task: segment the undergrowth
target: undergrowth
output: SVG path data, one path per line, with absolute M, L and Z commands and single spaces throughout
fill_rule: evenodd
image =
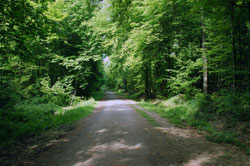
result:
M 214 127 L 211 122 L 224 116 L 228 116 L 228 109 L 224 108 L 222 115 L 222 109 L 218 109 L 218 104 L 217 106 L 215 102 L 224 100 L 222 99 L 216 98 L 208 100 L 204 97 L 199 96 L 195 98 L 190 100 L 186 100 L 184 95 L 178 95 L 167 100 L 142 101 L 138 104 L 148 110 L 157 113 L 161 116 L 168 119 L 170 122 L 180 126 L 186 125 L 194 127 L 198 129 L 206 131 L 208 140 L 221 143 L 227 143 L 235 145 L 245 149 L 248 154 L 250 154 L 250 150 L 249 145 L 239 139 L 239 134 L 230 128 L 224 128 L 219 130 Z M 240 113 L 235 115 L 236 121 L 245 120 L 245 117 L 239 117 Z M 242 114 L 246 116 L 246 112 L 244 110 Z M 230 123 L 230 119 L 231 118 L 227 117 L 228 122 Z M 225 107 L 226 104 L 221 103 L 221 105 Z
M 117 95 L 118 93 L 118 95 L 128 99 L 135 100 L 137 101 L 141 98 L 142 94 L 140 93 L 132 93 L 134 94 L 127 93 L 122 90 L 114 90 Z
M 92 93 L 91 92 L 91 97 L 92 97 L 97 101 L 101 100 L 104 96 L 105 92 L 103 91 L 97 91 Z
M 26 138 L 31 136 L 35 134 L 38 134 L 44 131 L 58 128 L 58 127 L 71 124 L 84 117 L 88 116 L 92 111 L 94 109 L 95 101 L 93 98 L 84 101 L 82 100 L 73 106 L 64 108 L 48 101 L 42 97 L 38 97 L 31 100 L 22 102 L 17 104 L 12 107 L 6 108 L 1 108 L 0 113 L 0 149 L 16 143 L 25 139 Z M 101 92 L 98 94 L 102 94 Z M 101 95 L 98 96 L 101 97 Z

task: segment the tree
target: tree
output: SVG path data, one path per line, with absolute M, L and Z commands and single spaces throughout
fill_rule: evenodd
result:
M 41 81 L 49 77 L 51 87 L 59 84 L 66 87 L 69 85 L 73 87 L 73 94 L 88 96 L 91 92 L 99 89 L 103 81 L 103 67 L 101 58 L 103 53 L 101 44 L 99 39 L 94 33 L 91 27 L 85 23 L 93 17 L 93 13 L 96 8 L 99 1 L 93 0 L 81 0 L 73 1 L 69 0 L 43 1 L 19 0 L 13 1 L 6 0 L 1 3 L 1 18 L 3 25 L 0 30 L 1 38 L 0 51 L 2 52 L 0 60 L 1 64 L 1 104 L 4 105 L 18 102 L 20 100 L 27 99 L 44 94 L 41 87 Z

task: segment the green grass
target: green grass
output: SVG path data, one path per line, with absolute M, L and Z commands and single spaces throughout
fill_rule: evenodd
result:
M 185 105 L 179 105 L 171 106 L 167 107 L 161 104 L 160 105 L 156 105 L 148 102 L 143 101 L 139 103 L 139 105 L 148 110 L 154 112 L 158 113 L 161 116 L 169 119 L 171 123 L 178 124 L 178 125 L 181 124 L 186 121 L 191 120 L 192 115 L 195 113 L 195 109 L 191 108 L 194 106 L 190 105 L 189 106 Z
M 140 115 L 148 120 L 152 126 L 159 126 L 159 125 L 155 120 L 155 119 L 150 117 L 148 114 L 141 110 L 137 109 L 136 110 Z
M 0 136 L 0 147 L 5 147 L 35 134 L 38 134 L 44 131 L 58 128 L 58 127 L 71 124 L 89 115 L 93 111 L 95 103 L 95 99 L 89 99 L 91 100 L 81 102 L 74 107 L 70 109 L 65 110 L 61 107 L 51 104 L 34 104 L 22 103 L 15 106 L 13 110 L 6 110 L 0 114 L 0 129 L 1 127 Z
M 67 124 L 70 124 L 79 120 L 87 116 L 92 112 L 94 108 L 95 103 L 96 102 L 92 99 L 89 100 L 80 102 L 80 103 L 73 108 L 68 110 L 63 113 L 56 115 L 52 116 L 52 124 L 56 125 L 55 126 Z
M 199 102 L 194 100 L 186 101 L 179 99 L 175 97 L 176 99 L 171 98 L 171 99 L 159 102 L 159 104 L 154 104 L 150 102 L 148 102 L 142 101 L 138 104 L 149 111 L 157 113 L 162 117 L 167 118 L 170 122 L 178 125 L 179 126 L 187 125 L 202 130 L 206 131 L 208 140 L 220 143 L 228 143 L 242 148 L 245 149 L 248 154 L 250 154 L 250 148 L 245 144 L 239 141 L 239 135 L 232 131 L 222 130 L 223 131 L 218 131 L 213 127 L 211 123 L 209 123 L 209 120 L 213 119 L 214 115 L 210 113 L 208 114 L 200 112 L 199 107 Z

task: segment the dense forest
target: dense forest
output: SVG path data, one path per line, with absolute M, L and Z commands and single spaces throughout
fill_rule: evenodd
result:
M 125 91 L 136 93 L 145 94 L 146 98 L 158 96 L 164 96 L 169 97 L 180 93 L 192 96 L 203 91 L 205 94 L 218 93 L 218 95 L 228 93 L 236 96 L 240 93 L 249 91 L 249 20 L 250 4 L 246 1 L 237 1 L 219 0 L 213 1 L 209 0 L 205 1 L 185 0 L 174 1 L 168 0 L 159 0 L 141 1 L 111 1 L 111 6 L 107 8 L 109 19 L 105 18 L 107 27 L 105 29 L 110 30 L 106 36 L 108 45 L 110 49 L 110 55 L 111 63 L 108 71 L 109 73 L 110 84 L 123 87 Z
M 217 114 L 232 118 L 238 121 L 249 122 L 250 116 L 250 6 L 249 0 L 106 0 L 102 1 L 98 0 L 0 0 L 0 69 L 1 75 L 0 114 L 1 140 L 11 137 L 15 139 L 24 137 L 25 133 L 32 132 L 37 129 L 19 129 L 14 122 L 23 123 L 34 120 L 38 120 L 42 112 L 55 111 L 58 106 L 65 106 L 72 105 L 90 97 L 96 92 L 106 87 L 132 94 L 138 98 L 151 99 L 167 99 L 180 94 L 184 96 L 185 100 L 200 100 L 200 111 L 212 114 Z M 20 131 L 13 134 L 13 128 Z M 102 62 L 104 58 L 108 59 L 106 63 Z
M 72 121 L 85 114 L 80 114 L 80 110 L 75 111 L 64 115 L 64 118 L 58 115 L 63 111 L 60 107 L 77 104 L 82 100 L 87 98 L 100 89 L 104 82 L 104 71 L 102 57 L 104 53 L 100 36 L 96 33 L 88 22 L 93 18 L 94 14 L 99 5 L 98 1 L 80 0 L 4 0 L 0 2 L 0 39 L 1 37 L 0 50 L 1 54 L 0 61 L 0 69 L 1 77 L 0 81 L 1 89 L 0 101 L 1 106 L 0 117 L 0 145 L 11 144 L 17 140 L 21 140 L 30 135 Z
M 53 99 L 58 104 L 69 104 L 72 95 L 79 96 L 84 96 L 89 95 L 90 91 L 97 89 L 102 85 L 103 75 L 101 56 L 103 53 L 99 38 L 87 23 L 93 16 L 93 11 L 95 10 L 97 3 L 93 1 L 66 1 L 60 0 L 53 2 L 54 1 L 10 0 L 1 1 L 1 87 L 1 105 L 11 105 L 21 100 L 43 95 Z
M 110 87 L 123 88 L 125 92 L 135 93 L 146 98 L 168 98 L 180 94 L 185 94 L 186 98 L 201 97 L 201 95 L 211 102 L 213 102 L 212 111 L 226 112 L 238 116 L 242 118 L 249 119 L 249 94 L 250 58 L 249 54 L 250 48 L 250 3 L 246 0 L 179 0 L 175 1 L 169 0 L 146 0 L 142 1 L 138 0 L 114 1 L 111 0 L 104 8 L 106 9 L 99 12 L 94 18 L 104 23 L 93 26 L 100 34 L 105 28 L 105 44 L 109 51 L 110 64 L 107 70 L 108 84 Z M 99 15 L 106 16 L 102 20 Z

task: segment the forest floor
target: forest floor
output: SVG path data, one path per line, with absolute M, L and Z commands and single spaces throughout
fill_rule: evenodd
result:
M 205 137 L 196 130 L 189 128 L 179 128 L 170 123 L 156 114 L 146 110 L 137 105 L 135 101 L 124 99 L 111 92 L 106 92 L 103 100 L 99 102 L 93 114 L 79 122 L 76 127 L 63 136 L 57 138 L 49 148 L 40 152 L 37 158 L 22 164 L 23 165 L 48 166 L 125 166 L 129 165 L 136 166 L 225 166 L 246 166 L 250 165 L 250 159 L 240 150 L 231 146 L 227 146 L 207 141 Z M 153 126 L 148 120 L 137 113 L 143 114 L 137 110 L 142 111 L 155 122 Z

